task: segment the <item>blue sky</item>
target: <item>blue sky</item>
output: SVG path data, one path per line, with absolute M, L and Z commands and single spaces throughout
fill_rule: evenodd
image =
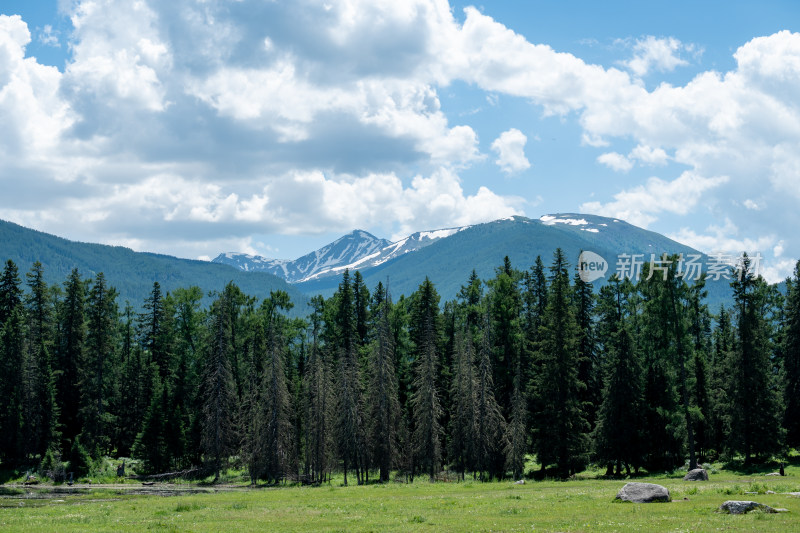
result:
M 786 276 L 800 253 L 798 202 L 800 198 L 800 34 L 795 33 L 800 9 L 795 2 L 554 2 L 496 1 L 479 4 L 433 0 L 339 0 L 266 3 L 252 0 L 238 2 L 70 0 L 0 1 L 0 116 L 8 127 L 0 139 L 0 218 L 74 239 L 122 245 L 186 257 L 213 257 L 222 251 L 244 251 L 272 257 L 295 258 L 357 227 L 391 239 L 414 231 L 469 224 L 520 213 L 534 218 L 552 212 L 584 212 L 623 218 L 706 251 L 762 252 L 770 279 Z

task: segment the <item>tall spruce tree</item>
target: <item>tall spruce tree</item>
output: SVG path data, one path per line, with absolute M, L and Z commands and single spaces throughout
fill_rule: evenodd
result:
M 519 285 L 522 276 L 520 272 L 512 268 L 510 260 L 507 255 L 502 266 L 496 269 L 495 278 L 489 281 L 489 297 L 490 323 L 486 325 L 491 328 L 491 365 L 493 369 L 493 380 L 497 393 L 497 400 L 504 416 L 510 415 L 514 374 L 517 361 L 522 355 L 519 350 L 522 333 L 520 321 L 522 301 Z
M 337 339 L 338 363 L 337 386 L 338 390 L 337 407 L 337 440 L 340 457 L 342 461 L 345 486 L 347 483 L 348 469 L 355 469 L 358 484 L 363 482 L 364 467 L 366 462 L 366 447 L 364 427 L 362 384 L 358 354 L 357 334 L 352 289 L 349 277 L 349 271 L 345 270 L 335 299 L 337 304 L 336 316 L 338 337 Z
M 335 400 L 333 393 L 332 374 L 329 361 L 319 344 L 319 334 L 323 317 L 324 299 L 320 296 L 316 296 L 311 299 L 311 344 L 304 377 L 305 437 L 306 451 L 305 472 L 312 484 L 324 482 L 333 467 L 333 411 Z
M 577 273 L 574 278 L 574 306 L 579 338 L 578 345 L 578 380 L 586 385 L 579 394 L 580 399 L 589 427 L 594 428 L 596 421 L 596 413 L 601 401 L 602 391 L 602 378 L 600 364 L 597 355 L 594 325 L 594 297 L 592 284 L 583 280 Z
M 398 458 L 398 428 L 400 420 L 400 407 L 398 397 L 397 377 L 394 364 L 394 340 L 391 333 L 390 320 L 391 299 L 387 290 L 379 283 L 374 294 L 373 314 L 375 318 L 375 334 L 369 362 L 369 376 L 367 400 L 368 408 L 370 455 L 373 461 L 379 469 L 379 481 L 388 482 L 390 473 Z
M 144 393 L 146 373 L 144 366 L 141 347 L 135 340 L 134 310 L 130 303 L 126 301 L 119 337 L 122 343 L 119 364 L 117 392 L 115 399 L 116 428 L 114 442 L 115 447 L 120 456 L 125 457 L 130 454 L 138 433 L 142 428 L 142 423 L 151 398 L 146 398 Z
M 756 459 L 781 450 L 783 429 L 780 423 L 779 400 L 772 372 L 769 297 L 769 287 L 755 270 L 750 258 L 744 253 L 741 262 L 741 271 L 731 282 L 735 304 L 736 346 L 732 354 L 732 364 L 730 391 L 730 412 L 731 430 L 728 439 L 730 449 L 743 455 L 745 465 L 749 465 Z
M 588 453 L 588 426 L 580 401 L 580 392 L 586 386 L 578 380 L 578 329 L 572 304 L 572 289 L 570 285 L 569 267 L 563 252 L 560 248 L 555 251 L 553 264 L 550 268 L 550 280 L 546 311 L 540 328 L 536 354 L 538 373 L 535 377 L 535 400 L 536 410 L 533 416 L 533 446 L 543 470 L 549 465 L 555 465 L 556 474 L 565 478 L 586 464 Z
M 141 316 L 142 332 L 142 342 L 149 356 L 149 360 L 155 363 L 159 370 L 159 375 L 162 382 L 169 380 L 171 372 L 170 333 L 166 323 L 166 316 L 162 291 L 159 282 L 154 282 L 152 291 L 143 304 L 144 311 Z
M 79 369 L 84 357 L 86 334 L 86 326 L 85 305 L 87 284 L 81 277 L 77 269 L 73 269 L 64 283 L 64 296 L 58 306 L 58 336 L 56 347 L 55 373 L 56 377 L 56 402 L 59 407 L 59 427 L 65 452 L 70 450 L 75 437 L 80 433 L 82 425 L 79 416 L 81 394 L 79 388 Z M 135 427 L 133 436 L 139 428 Z
M 430 280 L 426 277 L 414 295 L 411 322 L 411 330 L 415 356 L 413 391 L 411 399 L 413 422 L 413 444 L 415 463 L 421 471 L 427 472 L 432 482 L 442 465 L 442 427 L 440 421 L 442 411 L 436 383 L 438 374 L 439 310 L 439 296 Z
M 25 330 L 24 325 L 24 311 L 21 298 L 21 283 L 16 265 L 8 259 L 0 279 L 0 371 L 2 375 L 0 382 L 0 459 L 7 466 L 17 466 L 23 458 L 23 439 L 22 435 L 23 421 L 22 405 L 23 397 L 23 366 Z
M 784 377 L 783 390 L 785 405 L 783 420 L 784 426 L 787 430 L 786 443 L 789 447 L 800 448 L 800 261 L 798 261 L 794 269 L 793 278 L 787 280 L 787 294 L 785 306 L 785 320 L 783 340 L 784 366 Z
M 735 344 L 734 330 L 729 312 L 722 305 L 716 319 L 717 324 L 712 334 L 713 343 L 710 364 L 709 401 L 709 447 L 717 455 L 724 450 L 727 444 L 727 436 L 730 426 L 730 381 L 729 377 Z
M 623 286 L 618 276 L 614 275 L 609 280 L 608 284 L 601 289 L 598 307 L 600 317 L 598 332 L 603 339 L 605 384 L 602 395 L 602 401 L 598 411 L 598 420 L 593 435 L 595 457 L 599 463 L 607 465 L 607 474 L 620 474 L 623 466 L 629 475 L 631 467 L 638 471 L 643 459 L 641 414 L 643 391 L 641 364 L 630 329 L 624 303 L 626 296 Z
M 690 365 L 693 384 L 690 392 L 691 422 L 697 447 L 698 461 L 707 461 L 710 441 L 711 402 L 710 397 L 710 379 L 709 363 L 711 348 L 711 319 L 708 307 L 703 300 L 708 296 L 705 287 L 705 275 L 701 275 L 690 288 L 688 305 L 689 317 L 689 331 L 692 341 L 693 358 Z
M 476 441 L 477 434 L 475 408 L 476 389 L 475 368 L 475 352 L 468 321 L 464 326 L 464 330 L 456 333 L 454 352 L 452 379 L 449 391 L 451 400 L 452 410 L 449 429 L 450 439 L 449 443 L 450 447 L 449 453 L 453 466 L 463 480 L 466 471 L 475 471 Z
M 227 460 L 237 440 L 233 421 L 236 410 L 236 396 L 230 360 L 231 340 L 231 315 L 229 311 L 229 292 L 222 293 L 212 305 L 210 316 L 210 337 L 204 360 L 201 386 L 202 410 L 202 436 L 201 445 L 204 457 L 214 475 L 214 481 L 219 480 L 222 468 L 227 464 Z
M 645 465 L 648 470 L 670 470 L 683 463 L 686 438 L 687 407 L 682 400 L 687 397 L 681 394 L 688 390 L 686 367 L 689 342 L 685 319 L 680 299 L 683 288 L 675 274 L 675 263 L 654 263 L 658 267 L 652 270 L 649 263 L 644 266 L 638 287 L 644 301 L 643 309 L 640 320 L 641 328 L 640 335 L 645 379 L 644 392 L 645 397 L 643 413 L 645 428 L 643 439 L 646 452 Z
M 491 329 L 491 321 L 487 315 L 484 329 L 475 381 L 475 463 L 481 479 L 501 478 L 505 462 L 506 436 L 506 422 L 499 404 L 495 396 L 495 387 L 493 379 Z
M 293 451 L 293 427 L 291 421 L 290 405 L 291 399 L 287 386 L 283 351 L 284 342 L 279 331 L 275 331 L 268 340 L 268 356 L 258 397 L 255 419 L 250 422 L 254 427 L 254 441 L 251 449 L 256 452 L 252 459 L 250 476 L 253 481 L 260 478 L 276 483 L 292 475 Z
M 79 414 L 83 424 L 81 435 L 81 443 L 92 454 L 109 452 L 111 430 L 106 427 L 111 418 L 108 408 L 112 398 L 113 370 L 115 362 L 117 319 L 116 290 L 108 286 L 103 273 L 98 273 L 89 292 L 87 304 L 87 332 L 86 347 L 79 371 L 79 383 L 81 391 L 81 398 Z
M 522 359 L 523 381 L 528 402 L 527 411 L 532 414 L 537 409 L 535 401 L 536 397 L 534 392 L 536 380 L 540 372 L 539 360 L 536 355 L 537 345 L 539 338 L 539 332 L 545 316 L 548 294 L 547 280 L 544 265 L 539 255 L 529 270 L 524 273 L 523 280 L 524 285 L 523 298 L 523 325 L 524 335 L 521 349 Z
M 27 456 L 43 456 L 57 435 L 57 427 L 58 409 L 55 396 L 55 382 L 51 360 L 54 341 L 53 316 L 53 303 L 49 288 L 45 282 L 41 263 L 37 261 L 26 276 L 29 292 L 26 298 L 28 323 L 28 339 L 23 372 L 24 391 L 23 398 L 24 440 Z

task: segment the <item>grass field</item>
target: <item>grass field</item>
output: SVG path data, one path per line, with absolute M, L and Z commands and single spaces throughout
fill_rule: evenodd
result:
M 183 492 L 170 496 L 130 494 L 131 484 L 55 493 L 48 487 L 27 488 L 7 485 L 0 489 L 0 531 L 45 532 L 96 531 L 186 531 L 205 532 L 238 531 L 632 531 L 800 531 L 800 499 L 784 493 L 800 491 L 800 470 L 791 468 L 786 477 L 747 476 L 721 471 L 708 482 L 684 482 L 680 478 L 656 477 L 636 480 L 660 483 L 671 491 L 673 503 L 637 504 L 612 502 L 624 480 L 585 479 L 581 480 L 529 482 L 524 485 L 502 482 L 429 483 L 421 480 L 410 485 L 402 483 L 343 487 L 337 482 L 319 487 L 247 488 L 231 486 L 215 489 L 187 485 L 163 486 L 168 491 L 200 490 L 209 492 L 190 494 Z M 777 514 L 752 513 L 741 517 L 715 513 L 715 508 L 728 499 L 748 499 L 790 511 Z

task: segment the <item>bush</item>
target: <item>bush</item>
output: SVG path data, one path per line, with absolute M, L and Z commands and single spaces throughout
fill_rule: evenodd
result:
M 62 483 L 65 479 L 66 476 L 65 465 L 62 460 L 60 450 L 49 447 L 39 467 L 39 471 L 49 478 L 55 483 Z
M 77 437 L 72 445 L 69 456 L 69 470 L 74 473 L 75 477 L 86 476 L 90 471 L 92 464 L 92 458 Z

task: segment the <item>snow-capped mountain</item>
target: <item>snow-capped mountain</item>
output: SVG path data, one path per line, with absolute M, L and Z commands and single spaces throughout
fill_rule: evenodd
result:
M 373 256 L 380 253 L 382 249 L 391 243 L 387 240 L 378 238 L 364 230 L 356 230 L 315 251 L 305 255 L 295 260 L 271 259 L 242 253 L 230 252 L 224 253 L 215 258 L 212 262 L 227 264 L 245 271 L 264 271 L 278 276 L 291 283 L 298 283 L 319 277 L 331 272 L 340 267 L 340 271 L 368 256 Z
M 295 260 L 270 259 L 259 256 L 233 252 L 222 253 L 213 262 L 231 265 L 241 270 L 251 272 L 269 272 L 282 278 L 291 283 L 300 283 L 341 274 L 345 269 L 362 270 L 378 266 L 402 255 L 419 250 L 439 240 L 450 236 L 470 226 L 417 232 L 395 242 L 377 238 L 364 230 L 356 230 L 317 250 Z

